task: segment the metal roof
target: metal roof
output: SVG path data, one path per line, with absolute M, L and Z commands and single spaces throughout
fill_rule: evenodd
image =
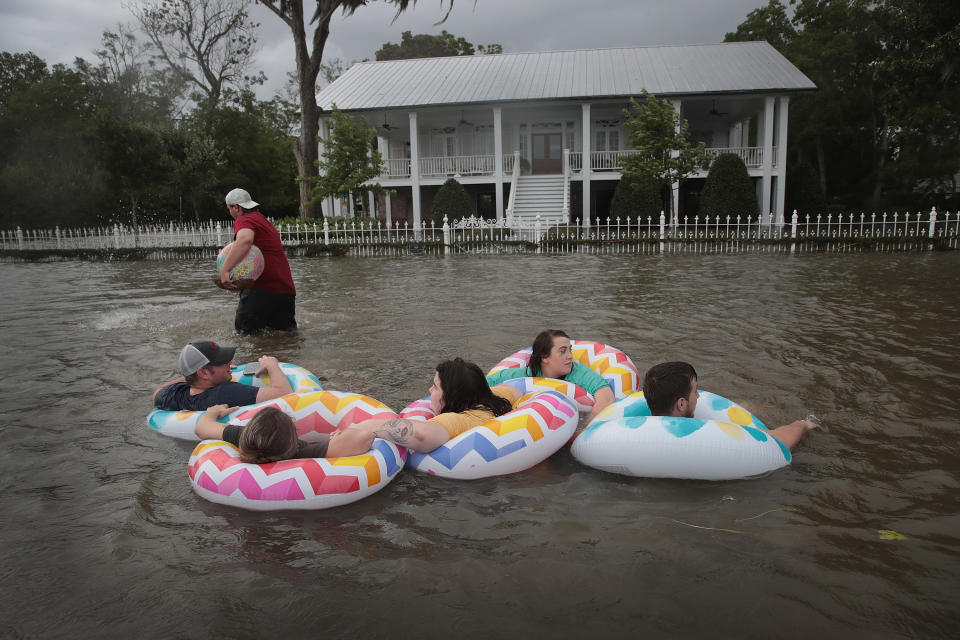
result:
M 658 96 L 755 92 L 783 92 L 816 89 L 814 83 L 767 42 L 736 42 L 716 44 L 618 48 L 432 58 L 356 63 L 339 78 L 317 94 L 318 106 L 328 112 L 334 104 L 347 111 L 483 103 L 603 98 L 623 98 L 639 95 L 643 89 Z

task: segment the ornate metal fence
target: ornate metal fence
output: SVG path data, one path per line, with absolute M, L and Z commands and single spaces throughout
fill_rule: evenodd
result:
M 628 219 L 605 219 L 584 228 L 578 221 L 552 226 L 540 220 L 485 220 L 470 217 L 453 223 L 384 226 L 366 218 L 338 225 L 308 222 L 279 226 L 282 243 L 292 255 L 330 253 L 371 256 L 380 255 L 535 252 L 540 253 L 715 253 L 719 252 L 870 251 L 957 249 L 960 232 L 960 213 L 940 213 L 933 209 L 926 213 L 830 214 L 803 216 L 794 213 L 789 223 L 766 216 L 699 217 L 668 221 L 665 216 Z M 28 259 L 31 252 L 71 258 L 87 252 L 116 257 L 162 258 L 177 255 L 205 255 L 215 251 L 233 239 L 230 225 L 212 221 L 195 225 L 144 226 L 134 229 L 122 226 L 43 230 L 0 231 L 0 249 L 7 259 Z

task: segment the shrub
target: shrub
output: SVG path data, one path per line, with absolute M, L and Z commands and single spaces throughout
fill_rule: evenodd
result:
M 652 178 L 640 178 L 624 176 L 618 184 L 611 202 L 610 215 L 612 219 L 620 218 L 624 221 L 628 218 L 634 220 L 639 216 L 645 220 L 649 216 L 655 220 L 659 220 L 659 215 L 662 209 L 662 197 L 661 188 Z
M 700 199 L 700 213 L 713 217 L 718 216 L 724 218 L 728 215 L 734 218 L 739 215 L 757 217 L 759 210 L 755 188 L 743 161 L 737 154 L 721 154 L 716 157 L 710 167 Z
M 436 226 L 441 226 L 445 215 L 449 222 L 472 215 L 473 211 L 471 199 L 462 185 L 455 178 L 450 178 L 443 183 L 434 199 L 430 215 L 433 222 Z
M 788 168 L 785 217 L 788 223 L 795 209 L 802 220 L 805 214 L 815 215 L 824 211 L 826 203 L 826 199 L 821 191 L 817 172 L 810 164 L 803 162 L 790 163 Z

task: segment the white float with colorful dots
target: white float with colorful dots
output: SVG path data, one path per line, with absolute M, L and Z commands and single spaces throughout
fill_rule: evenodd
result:
M 571 452 L 576 459 L 585 465 L 608 472 L 637 477 L 724 480 L 747 478 L 766 474 L 789 464 L 792 457 L 788 448 L 771 435 L 763 423 L 741 406 L 719 395 L 701 390 L 694 418 L 652 416 L 641 391 L 615 402 L 599 413 L 591 423 L 572 443 Z

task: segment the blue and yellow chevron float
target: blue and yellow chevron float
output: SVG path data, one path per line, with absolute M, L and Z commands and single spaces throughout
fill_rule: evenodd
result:
M 742 479 L 766 474 L 791 463 L 791 453 L 780 441 L 773 437 L 762 422 L 741 406 L 719 395 L 701 390 L 693 418 L 652 416 L 641 391 L 615 402 L 598 414 L 590 424 L 571 444 L 571 453 L 581 463 L 603 471 L 638 477 L 719 480 Z
M 513 473 L 527 469 L 545 460 L 562 447 L 574 433 L 579 417 L 577 405 L 560 391 L 536 389 L 515 400 L 513 410 L 460 434 L 429 453 L 408 452 L 407 466 L 426 473 L 446 478 L 469 480 Z M 428 397 L 412 403 L 401 412 L 401 416 L 412 419 L 426 420 L 434 416 Z

